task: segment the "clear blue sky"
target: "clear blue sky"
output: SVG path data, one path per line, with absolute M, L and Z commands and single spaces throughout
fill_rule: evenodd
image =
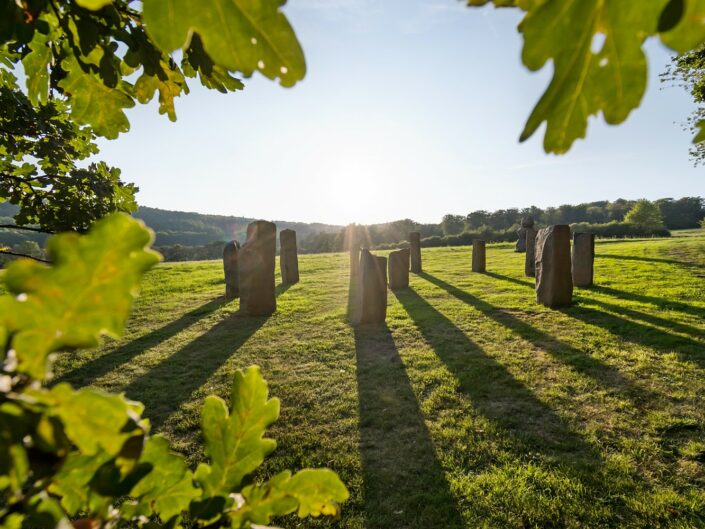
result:
M 154 104 L 129 111 L 132 130 L 115 141 L 101 141 L 101 158 L 123 169 L 123 177 L 140 185 L 139 203 L 159 208 L 264 218 L 275 220 L 370 223 L 410 218 L 423 222 L 438 222 L 445 213 L 465 214 L 472 210 L 555 205 L 604 199 L 704 195 L 703 168 L 694 168 L 688 158 L 690 135 L 680 129 L 693 107 L 686 91 L 662 86 L 657 77 L 669 60 L 668 52 L 657 42 L 649 42 L 650 82 L 643 104 L 621 127 L 606 126 L 600 118 L 591 120 L 587 140 L 578 141 L 567 156 L 546 156 L 541 147 L 543 129 L 523 145 L 516 141 L 527 116 L 549 81 L 550 66 L 538 73 L 531 73 L 520 64 L 519 11 L 470 8 L 455 0 L 290 0 L 285 9 L 306 52 L 308 72 L 304 81 L 290 90 L 257 76 L 247 81 L 245 92 L 225 95 L 203 89 L 191 81 L 192 94 L 177 101 L 178 122 L 172 123 L 158 113 Z

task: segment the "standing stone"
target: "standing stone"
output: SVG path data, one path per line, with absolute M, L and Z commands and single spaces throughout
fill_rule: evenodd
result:
M 299 272 L 296 233 L 293 229 L 285 229 L 280 232 L 280 266 L 282 281 L 283 284 L 294 284 L 299 282 Z
M 350 225 L 347 229 L 346 239 L 350 255 L 350 276 L 356 276 L 359 274 L 360 256 L 360 245 L 358 241 L 356 226 Z
M 226 289 L 225 294 L 226 299 L 234 299 L 239 296 L 238 269 L 238 256 L 240 249 L 240 245 L 236 240 L 232 240 L 225 245 L 223 252 L 223 263 Z
M 410 250 L 410 268 L 411 272 L 416 273 L 421 273 L 422 271 L 421 251 L 420 232 L 412 232 L 409 234 Z
M 275 279 L 276 244 L 276 226 L 273 222 L 261 221 L 255 221 L 248 225 L 246 242 L 240 250 L 239 257 L 240 310 L 243 314 L 255 316 L 270 315 L 276 310 Z
M 537 231 L 530 227 L 526 229 L 525 239 L 526 243 L 525 264 L 525 275 L 528 277 L 535 277 L 536 273 L 535 270 L 535 248 Z
M 386 320 L 387 297 L 387 259 L 383 257 L 379 257 L 370 253 L 369 250 L 363 249 L 361 253 L 360 265 L 361 269 L 361 300 L 360 323 L 382 323 Z
M 393 290 L 409 287 L 410 249 L 402 249 L 396 251 L 390 252 L 388 261 L 389 283 L 389 287 Z
M 590 287 L 593 283 L 593 270 L 595 250 L 594 251 L 595 238 L 594 234 L 588 233 L 575 233 L 573 237 L 572 260 L 572 271 L 573 285 L 577 287 Z
M 520 228 L 517 232 L 518 238 L 517 242 L 515 246 L 515 251 L 518 253 L 522 253 L 526 251 L 526 233 L 528 229 L 533 229 L 534 224 L 534 220 L 532 216 L 527 216 L 522 219 Z
M 555 225 L 539 230 L 535 246 L 536 258 L 535 262 L 536 272 L 536 293 L 537 303 L 552 307 L 571 305 L 573 288 L 571 269 L 570 229 L 569 225 Z
M 484 273 L 486 270 L 486 251 L 485 240 L 475 239 L 474 238 L 472 248 L 472 271 L 475 272 Z

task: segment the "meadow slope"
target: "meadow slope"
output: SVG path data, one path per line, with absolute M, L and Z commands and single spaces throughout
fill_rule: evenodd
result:
M 96 349 L 61 355 L 56 367 L 56 379 L 118 391 L 143 402 L 155 428 L 169 437 L 194 465 L 202 456 L 199 438 L 199 407 L 206 394 L 227 396 L 233 370 L 258 363 L 270 384 L 270 392 L 282 400 L 281 419 L 270 433 L 279 443 L 261 475 L 284 469 L 326 465 L 338 471 L 352 493 L 339 521 L 300 522 L 292 518 L 279 521 L 285 527 L 338 525 L 347 528 L 705 527 L 705 234 L 690 232 L 668 239 L 596 243 L 595 287 L 576 291 L 574 307 L 554 311 L 535 304 L 532 280 L 523 276 L 523 257 L 507 245 L 488 245 L 487 274 L 470 273 L 470 247 L 424 250 L 424 273 L 412 276 L 410 289 L 390 294 L 387 325 L 352 328 L 348 322 L 348 256 L 340 253 L 300 256 L 301 283 L 289 288 L 278 286 L 278 311 L 270 318 L 236 317 L 237 302 L 224 302 L 221 262 L 165 264 L 147 275 L 125 337 Z

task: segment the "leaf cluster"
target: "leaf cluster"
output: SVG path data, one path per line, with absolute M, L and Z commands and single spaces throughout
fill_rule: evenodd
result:
M 149 421 L 142 417 L 143 406 L 118 395 L 60 384 L 49 389 L 43 385 L 49 375 L 51 354 L 62 350 L 95 346 L 102 334 L 120 335 L 143 274 L 159 260 L 158 254 L 148 249 L 152 235 L 141 223 L 123 214 L 113 214 L 95 223 L 88 235 L 64 234 L 53 237 L 48 245 L 53 267 L 22 259 L 9 267 L 3 278 L 9 293 L 0 297 L 0 526 L 12 529 L 69 527 L 72 519 L 75 527 L 115 527 L 124 523 L 153 528 L 158 521 L 169 528 L 188 522 L 189 526 L 247 528 L 270 523 L 272 517 L 296 512 L 300 516 L 335 515 L 349 494 L 335 473 L 325 469 L 307 469 L 295 474 L 285 471 L 262 483 L 247 483 L 247 478 L 277 445 L 264 432 L 278 417 L 279 401 L 268 397 L 267 386 L 256 366 L 235 374 L 229 406 L 219 397 L 207 397 L 202 412 L 203 437 L 209 461 L 191 472 L 183 458 L 170 450 L 167 439 L 149 433 Z
M 80 126 L 71 120 L 66 102 L 58 98 L 36 105 L 18 87 L 17 80 L 11 71 L 0 69 L 0 201 L 9 201 L 21 207 L 13 219 L 18 226 L 35 225 L 46 231 L 85 231 L 93 221 L 113 211 L 133 212 L 137 206 L 134 196 L 138 189 L 133 185 L 120 181 L 120 171 L 100 161 L 80 168 L 78 164 L 98 152 L 93 131 L 88 126 Z
M 498 7 L 515 7 L 526 13 L 518 28 L 524 39 L 522 61 L 529 70 L 538 71 L 550 62 L 553 67 L 553 76 L 547 89 L 531 113 L 520 137 L 521 142 L 528 139 L 545 123 L 544 150 L 560 154 L 569 150 L 575 140 L 586 136 L 588 117 L 601 113 L 608 124 L 620 124 L 639 105 L 645 92 L 647 79 L 647 60 L 642 46 L 649 37 L 657 36 L 663 44 L 680 54 L 700 48 L 705 41 L 705 2 L 698 0 L 644 0 L 629 2 L 618 0 L 468 0 L 469 6 L 480 6 L 492 3 Z M 705 140 L 705 135 L 697 135 L 696 141 Z
M 97 134 L 113 139 L 130 128 L 124 109 L 159 98 L 159 112 L 176 120 L 175 99 L 189 91 L 186 79 L 197 79 L 204 86 L 224 93 L 244 88 L 240 76 L 247 77 L 258 71 L 270 79 L 279 79 L 283 86 L 292 86 L 303 77 L 305 70 L 303 54 L 292 28 L 280 10 L 282 0 L 148 0 L 144 2 L 129 0 L 2 0 L 3 21 L 0 25 L 0 43 L 15 65 L 21 62 L 25 72 L 28 97 L 33 104 L 46 103 L 53 92 L 68 98 L 72 117 L 77 123 L 91 126 Z

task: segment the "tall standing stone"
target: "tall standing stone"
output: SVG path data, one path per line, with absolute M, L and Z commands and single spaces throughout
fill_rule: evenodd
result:
M 226 299 L 234 299 L 239 296 L 238 267 L 238 261 L 240 246 L 236 240 L 232 240 L 226 244 L 223 250 L 223 264 L 226 288 L 225 295 Z
M 261 221 L 256 221 L 249 224 L 247 230 L 247 239 L 240 251 L 239 260 L 240 311 L 244 314 L 258 316 L 272 314 L 276 309 L 275 279 L 276 243 L 276 226 L 273 222 Z
M 389 285 L 390 289 L 394 290 L 409 287 L 410 249 L 402 249 L 396 251 L 390 252 L 388 259 Z
M 537 231 L 530 227 L 531 228 L 526 228 L 525 239 L 525 245 L 526 249 L 525 258 L 525 275 L 528 277 L 535 277 L 536 273 L 535 262 L 535 251 Z
M 409 234 L 410 250 L 410 268 L 411 272 L 416 273 L 422 273 L 421 246 L 420 232 L 412 232 Z
M 572 271 L 573 285 L 577 287 L 590 287 L 593 283 L 593 276 L 595 249 L 594 251 L 595 238 L 594 234 L 588 233 L 575 233 L 573 237 L 572 260 Z
M 532 216 L 527 216 L 522 219 L 520 228 L 517 232 L 518 238 L 517 242 L 515 246 L 515 251 L 518 253 L 522 253 L 526 251 L 526 233 L 528 229 L 533 229 L 534 224 L 534 220 Z
M 484 273 L 486 270 L 486 244 L 484 240 L 478 239 L 474 239 L 472 246 L 472 271 L 475 272 Z
M 571 305 L 573 288 L 571 266 L 570 229 L 569 225 L 555 225 L 539 230 L 536 240 L 536 291 L 537 303 L 552 307 Z
M 280 266 L 282 281 L 283 284 L 294 284 L 299 282 L 299 272 L 297 246 L 296 231 L 289 229 L 285 229 L 280 231 Z
M 346 237 L 350 255 L 350 276 L 356 276 L 359 274 L 360 256 L 360 245 L 357 234 L 357 228 L 354 224 L 347 227 L 348 232 Z
M 386 320 L 387 297 L 387 258 L 376 256 L 370 253 L 369 250 L 363 249 L 361 253 L 360 268 L 361 266 L 361 298 L 360 323 L 382 323 Z

